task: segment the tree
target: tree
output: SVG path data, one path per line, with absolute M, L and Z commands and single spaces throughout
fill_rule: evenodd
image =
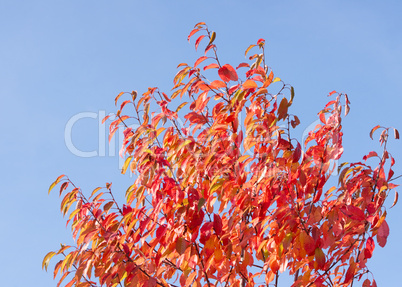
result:
M 117 95 L 115 102 L 126 96 L 110 125 L 110 139 L 122 125 L 125 139 L 120 153 L 127 157 L 121 171 L 138 172 L 135 181 L 126 191 L 126 202 L 122 205 L 115 200 L 110 184 L 97 188 L 88 196 L 65 175 L 59 176 L 48 191 L 60 183 L 61 211 L 71 224 L 75 246 L 63 246 L 57 251 L 48 253 L 42 262 L 45 269 L 54 255 L 64 256 L 55 266 L 53 275 L 62 274 L 58 286 L 69 276 L 68 286 L 209 286 L 279 286 L 279 274 L 287 270 L 294 280 L 293 286 L 352 286 L 357 279 L 365 286 L 377 286 L 366 265 L 367 260 L 371 258 L 376 245 L 385 246 L 389 233 L 384 200 L 397 185 L 392 183 L 394 159 L 386 148 L 390 131 L 399 139 L 397 129 L 375 126 L 370 133 L 371 138 L 376 130 L 381 129 L 380 142 L 383 152 L 379 155 L 373 151 L 364 156 L 362 162 L 337 164 L 343 154 L 341 117 L 348 112 L 350 103 L 346 94 L 330 92 L 332 98 L 318 114 L 320 122 L 302 144 L 290 134 L 301 121 L 289 111 L 295 95 L 293 87 L 276 77 L 265 61 L 265 41 L 261 39 L 246 49 L 246 56 L 252 50 L 258 52 L 236 67 L 220 62 L 214 42 L 216 35 L 203 23 L 198 23 L 188 37 L 189 41 L 196 33 L 201 34 L 195 41 L 195 48 L 206 41 L 205 54 L 197 59 L 192 67 L 182 62 L 174 79 L 173 93 L 168 95 L 155 88 L 150 88 L 139 97 L 135 91 Z M 331 187 L 329 179 L 338 169 L 339 185 Z M 378 159 L 378 164 L 372 168 L 366 161 Z M 122 114 L 130 106 L 133 115 Z M 184 115 L 185 123 L 181 125 L 178 115 Z M 395 191 L 394 206 L 399 196 Z M 180 102 L 184 96 L 190 102 Z M 129 127 L 133 121 L 138 127 Z

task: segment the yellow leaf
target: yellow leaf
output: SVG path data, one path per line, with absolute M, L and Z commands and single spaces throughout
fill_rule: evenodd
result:
M 122 168 L 121 173 L 124 174 L 125 174 L 126 171 L 128 166 L 132 159 L 132 156 L 129 156 L 125 161 Z
M 98 191 L 103 187 L 98 187 L 93 190 L 91 195 L 90 198 Z
M 180 111 L 182 107 L 183 107 L 189 102 L 182 102 L 184 103 L 180 104 L 176 110 L 176 113 Z
M 64 175 L 60 175 L 50 186 L 48 192 L 49 195 L 50 193 L 50 192 L 54 187 L 55 186 L 56 186 L 65 175 L 63 174 Z
M 42 270 L 44 267 L 47 272 L 47 268 L 50 260 L 55 254 L 56 256 L 56 253 L 52 251 L 52 252 L 47 253 L 43 260 L 42 265 Z

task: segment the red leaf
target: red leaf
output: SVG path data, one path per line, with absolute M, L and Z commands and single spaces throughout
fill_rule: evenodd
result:
M 351 281 L 355 274 L 356 270 L 356 264 L 353 260 L 350 264 L 349 268 L 347 270 L 345 277 L 345 283 L 347 283 Z
M 375 245 L 374 241 L 372 237 L 369 237 L 367 240 L 366 244 L 366 248 L 365 249 L 364 254 L 366 258 L 371 258 L 374 250 L 375 249 Z
M 167 228 L 167 225 L 165 224 L 163 225 L 161 225 L 156 231 L 156 237 L 160 239 L 166 232 Z
M 371 280 L 367 279 L 363 282 L 362 287 L 370 287 L 371 286 L 370 281 Z
M 300 160 L 301 154 L 301 146 L 299 142 L 298 141 L 297 146 L 293 153 L 293 162 L 298 162 L 299 158 Z
M 260 45 L 260 44 L 265 42 L 265 39 L 260 38 L 257 42 L 258 45 Z
M 195 33 L 199 31 L 199 29 L 193 29 L 188 36 L 188 41 L 190 41 L 190 39 Z
M 223 65 L 218 71 L 218 73 L 220 77 L 223 81 L 228 82 L 231 80 L 233 81 L 237 81 L 238 80 L 238 76 L 235 70 L 231 65 L 227 64 Z
M 214 224 L 213 226 L 215 231 L 217 235 L 221 235 L 222 231 L 222 221 L 219 215 L 218 214 L 214 214 Z
M 378 158 L 378 154 L 374 151 L 371 151 L 369 154 L 364 156 L 363 159 L 364 160 L 366 161 L 367 159 L 373 157 L 377 156 Z
M 195 49 L 197 50 L 198 47 L 201 41 L 205 36 L 206 35 L 202 35 L 198 37 L 195 43 Z
M 330 92 L 328 96 L 330 96 L 335 93 L 336 93 L 335 89 L 334 91 Z
M 377 241 L 379 245 L 379 246 L 383 247 L 385 246 L 387 241 L 387 237 L 389 236 L 389 227 L 386 221 L 384 220 L 378 230 L 377 237 Z
M 251 66 L 247 63 L 241 63 L 235 68 L 238 69 L 242 67 L 249 67 Z
M 158 285 L 156 284 L 158 284 L 156 279 L 152 277 L 151 278 L 150 277 L 146 283 L 145 282 L 143 286 L 146 287 L 154 287 Z

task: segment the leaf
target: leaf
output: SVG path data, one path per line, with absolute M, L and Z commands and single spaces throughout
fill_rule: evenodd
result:
M 110 118 L 111 115 L 107 115 L 109 116 L 105 116 L 102 120 L 102 124 L 104 124 L 106 120 Z
M 198 29 L 193 29 L 188 36 L 188 38 L 187 38 L 190 43 L 190 41 L 191 37 L 200 30 Z
M 161 225 L 156 231 L 156 237 L 159 238 L 163 237 L 165 234 L 167 230 L 167 225 L 165 224 Z
M 101 188 L 102 190 L 102 187 L 98 187 L 93 190 L 91 195 L 90 198 L 96 194 L 96 192 L 98 192 Z
M 316 248 L 315 251 L 315 257 L 317 264 L 318 268 L 320 269 L 324 269 L 326 261 L 325 255 L 321 248 Z
M 249 67 L 251 66 L 247 63 L 240 63 L 236 68 L 236 70 L 242 67 Z
M 175 112 L 176 112 L 176 113 L 180 111 L 182 107 L 184 107 L 187 103 L 188 105 L 188 102 L 184 102 L 178 106 Z
M 131 92 L 132 98 L 132 102 L 134 102 L 136 100 L 137 96 L 137 91 L 133 91 Z
M 283 98 L 280 103 L 278 110 L 278 120 L 285 119 L 287 115 L 288 107 L 288 102 L 286 98 Z
M 379 246 L 383 247 L 385 246 L 387 241 L 387 237 L 389 236 L 389 227 L 385 219 L 380 226 L 377 233 L 377 241 L 379 245 Z
M 398 198 L 399 196 L 397 191 L 395 191 L 395 195 L 393 203 L 391 207 L 391 208 L 397 204 L 398 200 Z
M 347 116 L 350 110 L 350 102 L 348 98 L 347 94 L 345 94 L 345 116 Z
M 294 129 L 298 124 L 299 126 L 300 122 L 299 118 L 295 115 L 293 116 L 294 118 L 295 119 L 291 120 L 291 125 Z
M 55 186 L 56 186 L 65 175 L 63 174 L 64 175 L 60 175 L 50 186 L 48 192 L 49 195 L 51 191 Z
M 371 151 L 370 153 L 369 151 L 369 154 L 364 156 L 363 159 L 363 160 L 367 161 L 366 160 L 372 157 L 378 157 L 378 155 L 375 151 Z
M 247 54 L 251 48 L 255 47 L 257 45 L 251 45 L 246 49 L 245 53 L 245 57 L 247 57 Z
M 373 128 L 372 129 L 370 132 L 370 134 L 369 134 L 371 139 L 373 140 L 373 137 L 372 136 L 375 131 L 382 126 L 378 125 Z
M 256 83 L 255 82 L 255 81 L 248 79 L 250 80 L 247 80 L 243 83 L 242 88 L 246 90 L 247 89 L 251 89 L 256 88 L 258 87 Z
M 225 88 L 226 86 L 226 85 L 223 81 L 217 80 L 216 80 L 212 82 L 208 85 L 213 89 Z
M 218 73 L 221 79 L 226 82 L 232 81 L 236 81 L 238 80 L 238 76 L 235 70 L 231 65 L 227 64 L 223 65 L 218 71 Z
M 372 237 L 369 237 L 366 242 L 366 247 L 364 251 L 365 258 L 371 258 L 374 250 L 375 249 L 375 245 L 374 241 Z
M 292 85 L 290 89 L 291 93 L 291 98 L 289 102 L 289 105 L 292 104 L 295 94 L 293 86 Z
M 206 35 L 202 35 L 198 37 L 195 43 L 195 49 L 197 50 L 199 45 L 201 41 L 205 36 Z
M 204 25 L 206 25 L 206 23 L 204 22 L 198 22 L 197 25 L 196 23 L 194 27 L 198 27 L 199 28 Z
M 210 40 L 208 44 L 208 46 L 213 43 L 216 37 L 216 33 L 214 32 L 212 32 Z
M 57 254 L 54 252 L 50 252 L 48 253 L 47 253 L 43 260 L 42 265 L 42 270 L 44 267 L 47 272 L 47 267 L 48 267 L 50 259 L 55 255 Z
M 400 138 L 399 133 L 399 131 L 397 129 L 393 128 L 394 130 L 394 135 L 395 139 L 399 139 Z
M 282 78 L 277 77 L 273 79 L 272 83 L 274 83 L 282 80 L 280 79 Z
M 221 216 L 220 218 L 219 214 L 214 214 L 214 222 L 213 227 L 215 231 L 218 236 L 222 234 L 222 225 L 223 227 Z
M 203 69 L 204 71 L 210 69 L 215 68 L 219 68 L 219 65 L 215 63 L 211 63 L 213 64 L 210 64 L 204 67 Z
M 330 92 L 328 96 L 330 96 L 335 93 L 336 93 L 335 89 L 334 91 Z
M 198 211 L 201 210 L 201 209 L 206 201 L 206 199 L 204 198 L 200 198 L 197 205 Z
M 187 243 L 185 239 L 181 237 L 179 237 L 176 242 L 176 250 L 180 255 L 184 254 L 185 251 L 187 247 Z
M 194 65 L 194 68 L 198 66 L 199 64 L 209 58 L 206 56 L 201 56 L 201 57 L 197 59 Z
M 116 96 L 115 101 L 115 105 L 117 105 L 117 102 L 120 97 L 125 93 L 123 92 L 121 92 Z

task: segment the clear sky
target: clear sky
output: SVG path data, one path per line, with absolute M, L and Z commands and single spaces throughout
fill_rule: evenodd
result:
M 372 150 L 380 151 L 378 140 L 370 141 L 368 134 L 374 125 L 394 126 L 402 132 L 401 100 L 402 62 L 402 1 L 325 1 L 239 1 L 235 0 L 171 1 L 38 0 L 34 1 L 16 1 L 0 1 L 0 131 L 1 184 L 0 199 L 0 243 L 2 247 L 0 265 L 1 286 L 17 287 L 30 286 L 50 287 L 56 285 L 51 273 L 40 270 L 43 257 L 48 251 L 57 249 L 60 243 L 71 243 L 69 232 L 59 211 L 60 200 L 55 192 L 48 196 L 47 191 L 50 184 L 59 174 L 67 174 L 78 185 L 88 191 L 112 181 L 115 193 L 122 195 L 132 180 L 127 176 L 120 175 L 117 147 L 106 147 L 106 140 L 96 118 L 105 113 L 115 112 L 114 97 L 121 91 L 138 90 L 141 94 L 150 86 L 158 86 L 165 91 L 170 91 L 177 64 L 184 62 L 193 63 L 198 55 L 187 41 L 187 35 L 196 22 L 205 21 L 211 29 L 217 32 L 216 43 L 223 61 L 235 65 L 244 60 L 244 50 L 260 38 L 266 39 L 269 66 L 273 68 L 276 75 L 295 87 L 296 95 L 292 111 L 301 118 L 301 131 L 316 120 L 316 114 L 327 102 L 326 94 L 333 90 L 347 93 L 352 104 L 350 113 L 343 123 L 345 129 L 343 161 L 359 161 L 364 154 Z M 379 286 L 400 286 L 402 223 L 402 203 L 387 211 L 391 232 L 387 246 L 383 249 L 377 246 L 369 266 Z M 397 160 L 396 175 L 402 174 L 402 141 L 390 140 L 389 150 Z M 65 142 L 65 131 L 71 135 L 71 144 Z

